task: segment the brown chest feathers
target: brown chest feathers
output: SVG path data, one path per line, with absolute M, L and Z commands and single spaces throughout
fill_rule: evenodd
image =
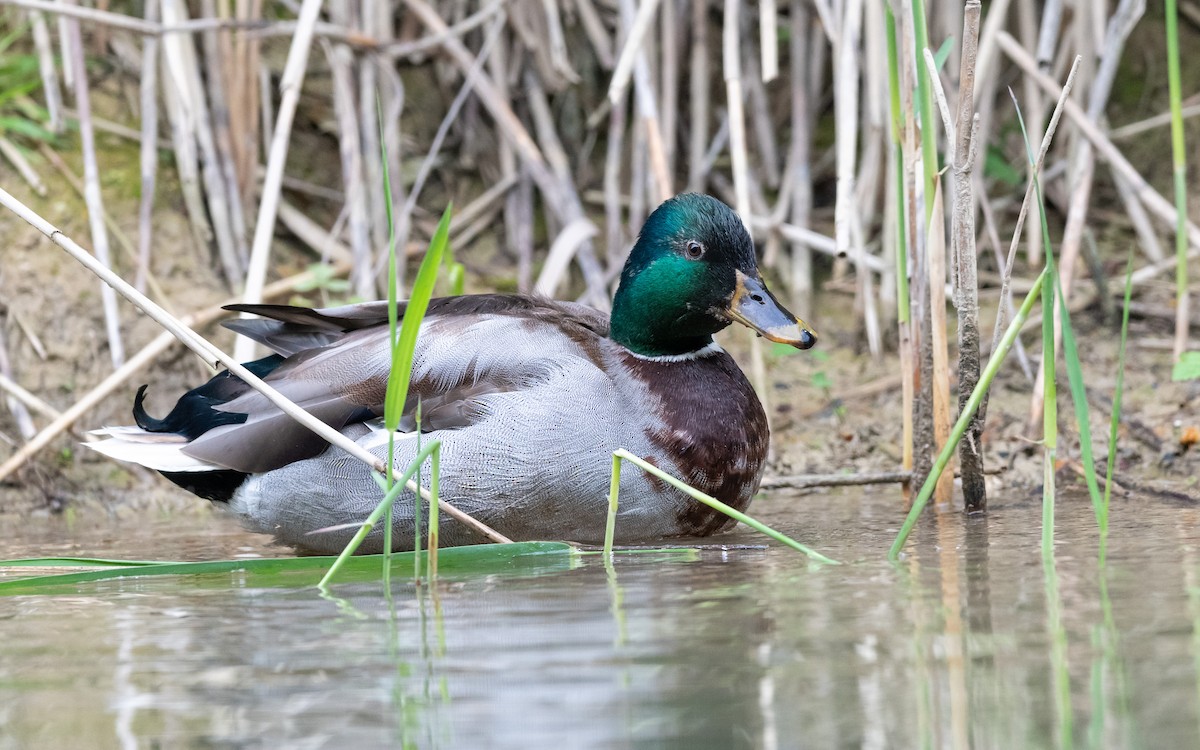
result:
M 672 362 L 645 360 L 626 353 L 625 363 L 631 372 L 645 383 L 658 401 L 653 427 L 646 428 L 647 438 L 684 473 L 682 478 L 692 486 L 739 510 L 747 506 L 760 480 L 769 445 L 769 432 L 765 413 L 750 384 L 730 356 L 723 351 L 692 360 Z M 710 534 L 732 523 L 729 518 L 691 499 L 678 516 L 681 524 L 698 535 Z

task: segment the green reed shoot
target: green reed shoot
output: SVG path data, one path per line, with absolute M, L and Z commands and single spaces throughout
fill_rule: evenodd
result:
M 1098 525 L 1102 525 L 1101 517 L 1104 511 L 1103 502 L 1095 469 L 1093 443 L 1090 426 L 1090 415 L 1082 369 L 1070 314 L 1060 284 L 1058 284 L 1058 308 L 1062 326 L 1063 348 L 1071 396 L 1077 421 L 1080 444 L 1080 459 L 1083 466 L 1085 480 L 1097 519 Z
M 688 485 L 684 482 L 624 449 L 619 449 L 613 452 L 613 466 L 609 497 L 609 505 L 603 554 L 606 560 L 612 560 L 612 547 L 618 503 L 620 472 L 620 460 L 630 461 L 645 471 L 659 478 L 700 502 L 772 538 L 805 554 L 814 561 L 833 564 L 838 562 L 815 551 L 772 528 L 712 497 Z
M 386 143 L 381 124 L 380 141 L 383 184 L 389 236 L 387 298 L 391 363 L 384 404 L 384 421 L 388 434 L 388 458 L 386 468 L 386 486 L 389 494 L 394 488 L 394 469 L 395 437 L 407 398 L 417 337 L 431 298 L 448 241 L 452 203 L 447 206 L 426 251 L 404 310 L 403 319 L 399 320 L 397 241 L 396 237 Z M 391 503 L 386 506 L 384 537 L 384 584 L 390 580 L 393 518 Z M 414 549 L 420 549 L 421 499 L 419 491 L 414 498 Z M 414 577 L 420 577 L 420 555 L 414 557 Z M 431 510 L 431 519 L 436 517 L 435 511 Z M 430 507 L 436 506 L 436 496 Z
M 889 92 L 890 131 L 893 142 L 896 198 L 897 204 L 896 252 L 897 318 L 899 323 L 907 323 L 910 319 L 910 305 L 907 268 L 908 238 L 903 219 L 905 215 L 904 162 L 901 121 L 902 107 L 901 103 L 896 21 L 890 4 L 884 4 L 885 14 Z
M 1042 362 L 1044 381 L 1043 430 L 1043 507 L 1042 550 L 1044 563 L 1053 567 L 1054 507 L 1055 503 L 1055 472 L 1057 457 L 1057 413 L 1056 366 L 1053 313 L 1056 275 L 1052 254 L 1047 252 L 1045 256 L 1046 265 L 1042 277 L 1042 324 L 1043 346 Z M 1038 189 L 1039 207 L 1041 203 Z M 1042 210 L 1043 224 L 1045 220 Z
M 978 410 L 983 397 L 1015 341 L 1034 304 L 1042 292 L 1041 284 L 1046 272 L 1044 268 L 1033 285 L 988 361 L 975 388 L 952 430 L 948 440 L 935 460 L 933 467 L 920 489 L 900 530 L 888 553 L 888 559 L 896 561 L 918 518 L 931 497 L 938 478 L 945 469 L 964 434 L 970 420 Z
M 1177 361 L 1182 356 L 1188 330 L 1187 305 L 1188 290 L 1187 275 L 1187 253 L 1188 249 L 1187 226 L 1188 221 L 1187 198 L 1186 154 L 1181 99 L 1181 81 L 1178 33 L 1177 0 L 1166 0 L 1165 7 L 1168 65 L 1168 82 L 1170 105 L 1174 183 L 1174 194 L 1177 218 L 1176 235 L 1176 294 L 1177 312 L 1174 357 Z
M 318 588 L 326 588 L 334 576 L 354 553 L 381 518 L 385 518 L 385 543 L 383 559 L 390 564 L 390 547 L 385 545 L 390 536 L 387 532 L 390 527 L 390 511 L 396 499 L 405 490 L 405 483 L 416 473 L 427 457 L 436 452 L 440 452 L 441 441 L 433 440 L 419 451 L 413 461 L 398 480 L 390 476 L 385 479 L 374 475 L 375 480 L 387 489 L 381 500 L 337 558 L 318 584 Z M 385 573 L 385 579 L 390 579 L 390 573 Z M 431 504 L 437 503 L 435 497 Z M 418 553 L 413 559 L 420 558 Z M 419 495 L 416 502 L 420 503 Z M 414 568 L 419 564 L 414 562 Z
M 1034 186 L 1035 208 L 1039 217 L 1045 264 L 1040 278 L 1042 299 L 1043 369 L 1043 508 L 1042 549 L 1044 564 L 1053 567 L 1053 550 L 1055 487 L 1055 472 L 1057 457 L 1057 402 L 1056 357 L 1054 326 L 1055 292 L 1058 282 L 1043 196 L 1038 175 L 1036 159 L 1029 140 L 1019 103 L 1013 95 L 1014 107 L 1022 135 L 1031 179 Z M 1088 429 L 1086 419 L 1080 428 L 1081 432 Z M 1086 416 L 1086 401 L 1083 407 Z
M 1122 321 L 1118 355 L 1118 366 L 1112 406 L 1106 466 L 1106 479 L 1098 521 L 1100 532 L 1099 559 L 1102 568 L 1106 561 L 1108 530 L 1108 519 L 1118 439 L 1118 432 L 1122 405 L 1131 296 L 1132 288 L 1133 253 L 1131 248 L 1127 261 Z

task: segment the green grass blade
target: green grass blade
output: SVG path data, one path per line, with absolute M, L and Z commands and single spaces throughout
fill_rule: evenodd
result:
M 897 560 L 906 541 L 933 492 L 938 478 L 944 470 L 962 438 L 971 419 L 978 410 L 984 396 L 1016 339 L 1034 304 L 1040 296 L 1043 270 L 1033 285 L 986 365 L 977 384 L 952 430 L 950 436 L 934 463 L 889 551 L 888 558 L 893 561 Z
M 382 500 L 363 523 L 359 530 L 343 550 L 324 578 L 319 582 L 318 586 L 324 588 L 341 567 L 354 553 L 381 518 L 386 515 L 388 523 L 385 529 L 385 539 L 387 536 L 386 529 L 390 529 L 390 515 L 388 511 L 404 489 L 407 481 L 417 472 L 429 453 L 440 446 L 440 441 L 435 440 L 421 450 L 400 478 L 387 487 L 386 481 L 373 474 L 377 482 L 385 483 L 386 491 Z M 390 548 L 385 547 L 384 559 L 390 554 Z M 418 496 L 416 502 L 421 503 Z
M 380 159 L 388 233 L 388 256 L 387 307 L 389 330 L 389 343 L 392 355 L 389 376 L 389 389 L 391 384 L 391 377 L 396 369 L 395 353 L 399 335 L 398 326 L 399 268 L 396 250 L 397 237 L 395 231 L 393 199 L 391 186 L 386 134 L 384 130 L 381 99 L 376 93 L 376 110 L 380 150 Z M 393 505 L 389 502 L 385 518 L 383 577 L 385 589 L 390 588 L 391 554 L 393 547 Z M 385 470 L 387 492 L 394 487 L 394 429 L 389 428 L 387 458 Z M 389 415 L 385 404 L 385 423 L 390 424 L 393 418 L 398 422 L 400 415 Z
M 837 562 L 815 551 L 751 517 L 704 493 L 691 487 L 677 478 L 624 449 L 619 449 L 613 453 L 615 459 L 630 461 L 644 470 L 670 484 L 696 500 L 784 544 L 805 554 L 813 560 L 824 563 L 837 564 Z M 611 487 L 619 487 L 619 472 L 614 468 L 614 477 L 617 481 Z M 606 554 L 611 556 L 611 545 L 606 534 Z M 610 488 L 610 504 L 615 498 L 616 490 Z
M 1043 430 L 1043 507 L 1042 552 L 1044 561 L 1049 565 L 1053 566 L 1053 548 L 1055 505 L 1055 473 L 1057 457 L 1057 403 L 1053 311 L 1055 295 L 1055 281 L 1057 277 L 1051 253 L 1046 253 L 1046 272 L 1042 278 L 1042 320 L 1043 350 L 1042 359 L 1044 383 Z
M 615 532 L 615 521 L 619 503 L 619 490 L 622 458 L 615 452 L 612 458 L 609 499 L 603 548 L 605 560 L 612 560 L 612 550 Z
M 1109 511 L 1122 404 L 1126 359 L 1126 351 L 1132 289 L 1133 255 L 1132 248 L 1128 254 L 1121 330 L 1118 355 L 1118 367 L 1113 398 L 1106 466 L 1106 481 L 1098 523 L 1100 532 L 1099 561 L 1102 569 L 1106 561 Z
M 1178 34 L 1177 0 L 1165 0 L 1165 27 L 1167 39 L 1168 73 L 1168 83 L 1170 106 L 1175 208 L 1177 213 L 1176 238 L 1176 301 L 1179 314 L 1176 321 L 1176 335 L 1185 337 L 1177 340 L 1176 357 L 1180 357 L 1184 353 L 1177 346 L 1186 340 L 1188 323 L 1186 316 L 1188 304 L 1187 259 L 1188 242 L 1187 233 L 1188 216 L 1187 199 L 1187 159 L 1182 108 L 1180 57 Z
M 1103 503 L 1095 470 L 1093 444 L 1090 423 L 1090 414 L 1083 377 L 1083 373 L 1069 310 L 1059 284 L 1058 295 L 1058 308 L 1062 324 L 1064 355 L 1070 390 L 1077 422 L 1080 442 L 1080 456 L 1090 497 L 1099 523 Z
M 889 97 L 890 129 L 894 153 L 895 187 L 897 227 L 896 232 L 896 279 L 897 319 L 899 323 L 907 323 L 910 319 L 910 305 L 907 268 L 908 236 L 904 228 L 906 210 L 903 148 L 901 119 L 902 115 L 896 21 L 890 3 L 884 4 L 886 26 Z
M 210 574 L 239 574 L 239 584 L 253 586 L 310 586 L 339 559 L 328 555 L 309 557 L 248 559 L 204 562 L 139 564 L 100 570 L 40 576 L 0 581 L 0 595 L 64 593 L 64 587 L 74 587 L 82 583 L 167 576 L 196 576 Z M 543 566 L 566 569 L 576 553 L 570 545 L 557 542 L 524 542 L 499 545 L 478 545 L 443 549 L 440 554 L 440 572 L 444 575 L 478 575 Z M 381 555 L 357 556 L 342 563 L 340 570 L 343 576 L 358 581 L 377 581 Z M 412 565 L 411 557 L 428 553 L 396 553 L 392 564 L 400 571 Z M 10 565 L 12 561 L 0 561 L 0 568 Z
M 452 206 L 447 206 L 432 238 L 413 285 L 393 351 L 392 366 L 385 399 L 385 423 L 388 430 L 395 431 L 398 427 L 410 383 L 413 355 L 420 326 L 432 297 L 442 259 L 447 243 Z

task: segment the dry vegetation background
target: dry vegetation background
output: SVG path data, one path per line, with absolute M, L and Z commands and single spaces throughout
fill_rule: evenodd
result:
M 911 219 L 921 195 L 913 98 L 916 64 L 912 4 L 906 0 L 642 0 L 353 0 L 342 2 L 227 0 L 68 3 L 0 0 L 0 184 L 168 308 L 205 326 L 217 318 L 216 305 L 244 297 L 327 303 L 381 297 L 388 229 L 381 179 L 390 174 L 400 246 L 419 254 L 448 200 L 456 206 L 450 243 L 472 291 L 517 290 L 572 297 L 606 309 L 616 276 L 644 218 L 664 198 L 685 190 L 709 191 L 737 208 L 752 229 L 772 286 L 824 335 L 815 354 L 786 355 L 737 333 L 725 336 L 768 403 L 776 438 L 774 474 L 896 471 L 906 459 L 898 358 L 896 251 L 900 235 L 911 235 L 909 253 L 924 252 L 927 232 Z M 1024 292 L 1043 263 L 1036 221 L 1027 221 L 1006 295 L 1000 281 L 1028 177 L 1013 92 L 1035 144 L 1040 142 L 1073 59 L 1082 56 L 1072 94 L 1043 167 L 1049 224 L 1082 340 L 1098 436 L 1111 405 L 1120 296 L 1127 253 L 1135 255 L 1134 341 L 1120 464 L 1123 487 L 1195 503 L 1200 381 L 1171 383 L 1175 228 L 1162 9 L 1126 0 L 996 0 L 983 4 L 974 89 L 977 135 L 969 174 L 986 355 L 996 310 Z M 150 410 L 164 412 L 178 392 L 207 376 L 205 368 L 13 214 L 0 215 L 0 348 L 0 512 L 56 511 L 73 504 L 130 513 L 173 493 L 154 478 L 76 451 L 84 430 L 103 423 L 125 423 L 135 385 L 150 381 Z M 993 487 L 1010 499 L 1039 478 L 1026 436 L 1040 413 L 1033 382 L 1041 346 L 1034 331 L 1006 365 L 981 440 Z M 964 9 L 972 3 L 929 0 L 928 35 L 950 114 L 959 106 Z M 1199 3 L 1180 3 L 1185 111 L 1200 113 Z M 887 6 L 895 11 L 902 92 L 898 119 L 890 111 Z M 955 164 L 952 114 L 929 123 L 945 162 Z M 1188 120 L 1189 168 L 1196 175 L 1200 131 Z M 1068 441 L 1062 470 L 1070 477 L 1080 467 Z M 1187 225 L 1194 270 L 1200 229 Z M 1069 409 L 1059 409 L 1064 429 L 1073 433 Z M 208 327 L 222 346 L 233 336 Z

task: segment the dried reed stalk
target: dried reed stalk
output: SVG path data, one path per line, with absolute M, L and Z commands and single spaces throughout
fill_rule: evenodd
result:
M 108 236 L 103 218 L 104 213 L 94 135 L 91 122 L 90 97 L 79 23 L 76 19 L 66 23 L 70 51 L 69 66 L 72 71 L 76 108 L 79 114 L 80 137 L 84 167 L 85 201 L 87 206 L 89 225 L 97 258 L 106 268 L 111 267 Z M 106 286 L 101 286 L 101 295 L 111 360 L 114 368 L 119 368 L 125 359 L 115 292 Z
M 811 156 L 813 112 L 810 95 L 809 79 L 806 74 L 811 26 L 807 3 L 802 0 L 791 0 L 789 7 L 789 28 L 790 114 L 791 136 L 787 182 L 791 189 L 790 222 L 799 227 L 807 228 L 810 222 L 813 200 Z M 809 304 L 813 291 L 813 255 L 807 244 L 792 241 L 789 283 L 793 304 L 800 309 Z
M 140 195 L 138 213 L 138 238 L 137 267 L 134 285 L 141 292 L 145 292 L 150 266 L 153 235 L 151 221 L 156 187 L 157 167 L 158 113 L 157 80 L 159 38 L 148 35 L 143 41 L 142 62 L 142 77 L 140 83 L 140 102 L 141 136 L 139 157 L 140 173 Z M 145 7 L 146 21 L 152 23 L 156 22 L 159 12 L 159 0 L 147 0 Z
M 65 128 L 62 93 L 58 81 L 57 70 L 54 61 L 53 48 L 48 26 L 43 13 L 32 9 L 29 13 L 35 48 L 39 63 L 39 70 L 42 80 L 42 89 L 49 118 L 47 125 L 48 129 L 55 133 L 61 133 Z
M 299 13 L 297 30 L 290 46 L 280 86 L 281 99 L 268 154 L 266 175 L 263 180 L 259 206 L 242 297 L 244 303 L 256 303 L 261 301 L 278 207 L 281 185 L 290 140 L 292 124 L 304 78 L 315 25 L 321 6 L 321 0 L 304 0 Z M 246 337 L 239 337 L 235 349 L 235 358 L 241 361 L 252 360 L 256 344 Z
M 957 111 L 953 165 L 954 195 L 951 236 L 955 286 L 955 304 L 958 316 L 958 345 L 959 349 L 958 408 L 962 413 L 979 380 L 981 367 L 978 299 L 977 252 L 975 241 L 975 205 L 972 176 L 976 155 L 977 120 L 974 110 L 974 86 L 981 8 L 980 0 L 967 0 L 964 8 Z M 986 511 L 986 490 L 981 442 L 985 421 L 985 414 L 980 409 L 969 423 L 959 448 L 964 510 L 969 513 Z
M 933 212 L 928 225 L 926 249 L 928 257 L 927 267 L 930 296 L 930 319 L 932 367 L 932 419 L 934 438 L 934 452 L 940 452 L 949 438 L 952 419 L 950 404 L 950 395 L 946 309 L 946 255 L 944 225 L 944 204 L 940 177 L 935 183 L 935 191 L 932 197 Z M 943 474 L 939 477 L 934 493 L 934 499 L 941 506 L 951 501 L 953 485 L 952 462 L 949 462 Z

